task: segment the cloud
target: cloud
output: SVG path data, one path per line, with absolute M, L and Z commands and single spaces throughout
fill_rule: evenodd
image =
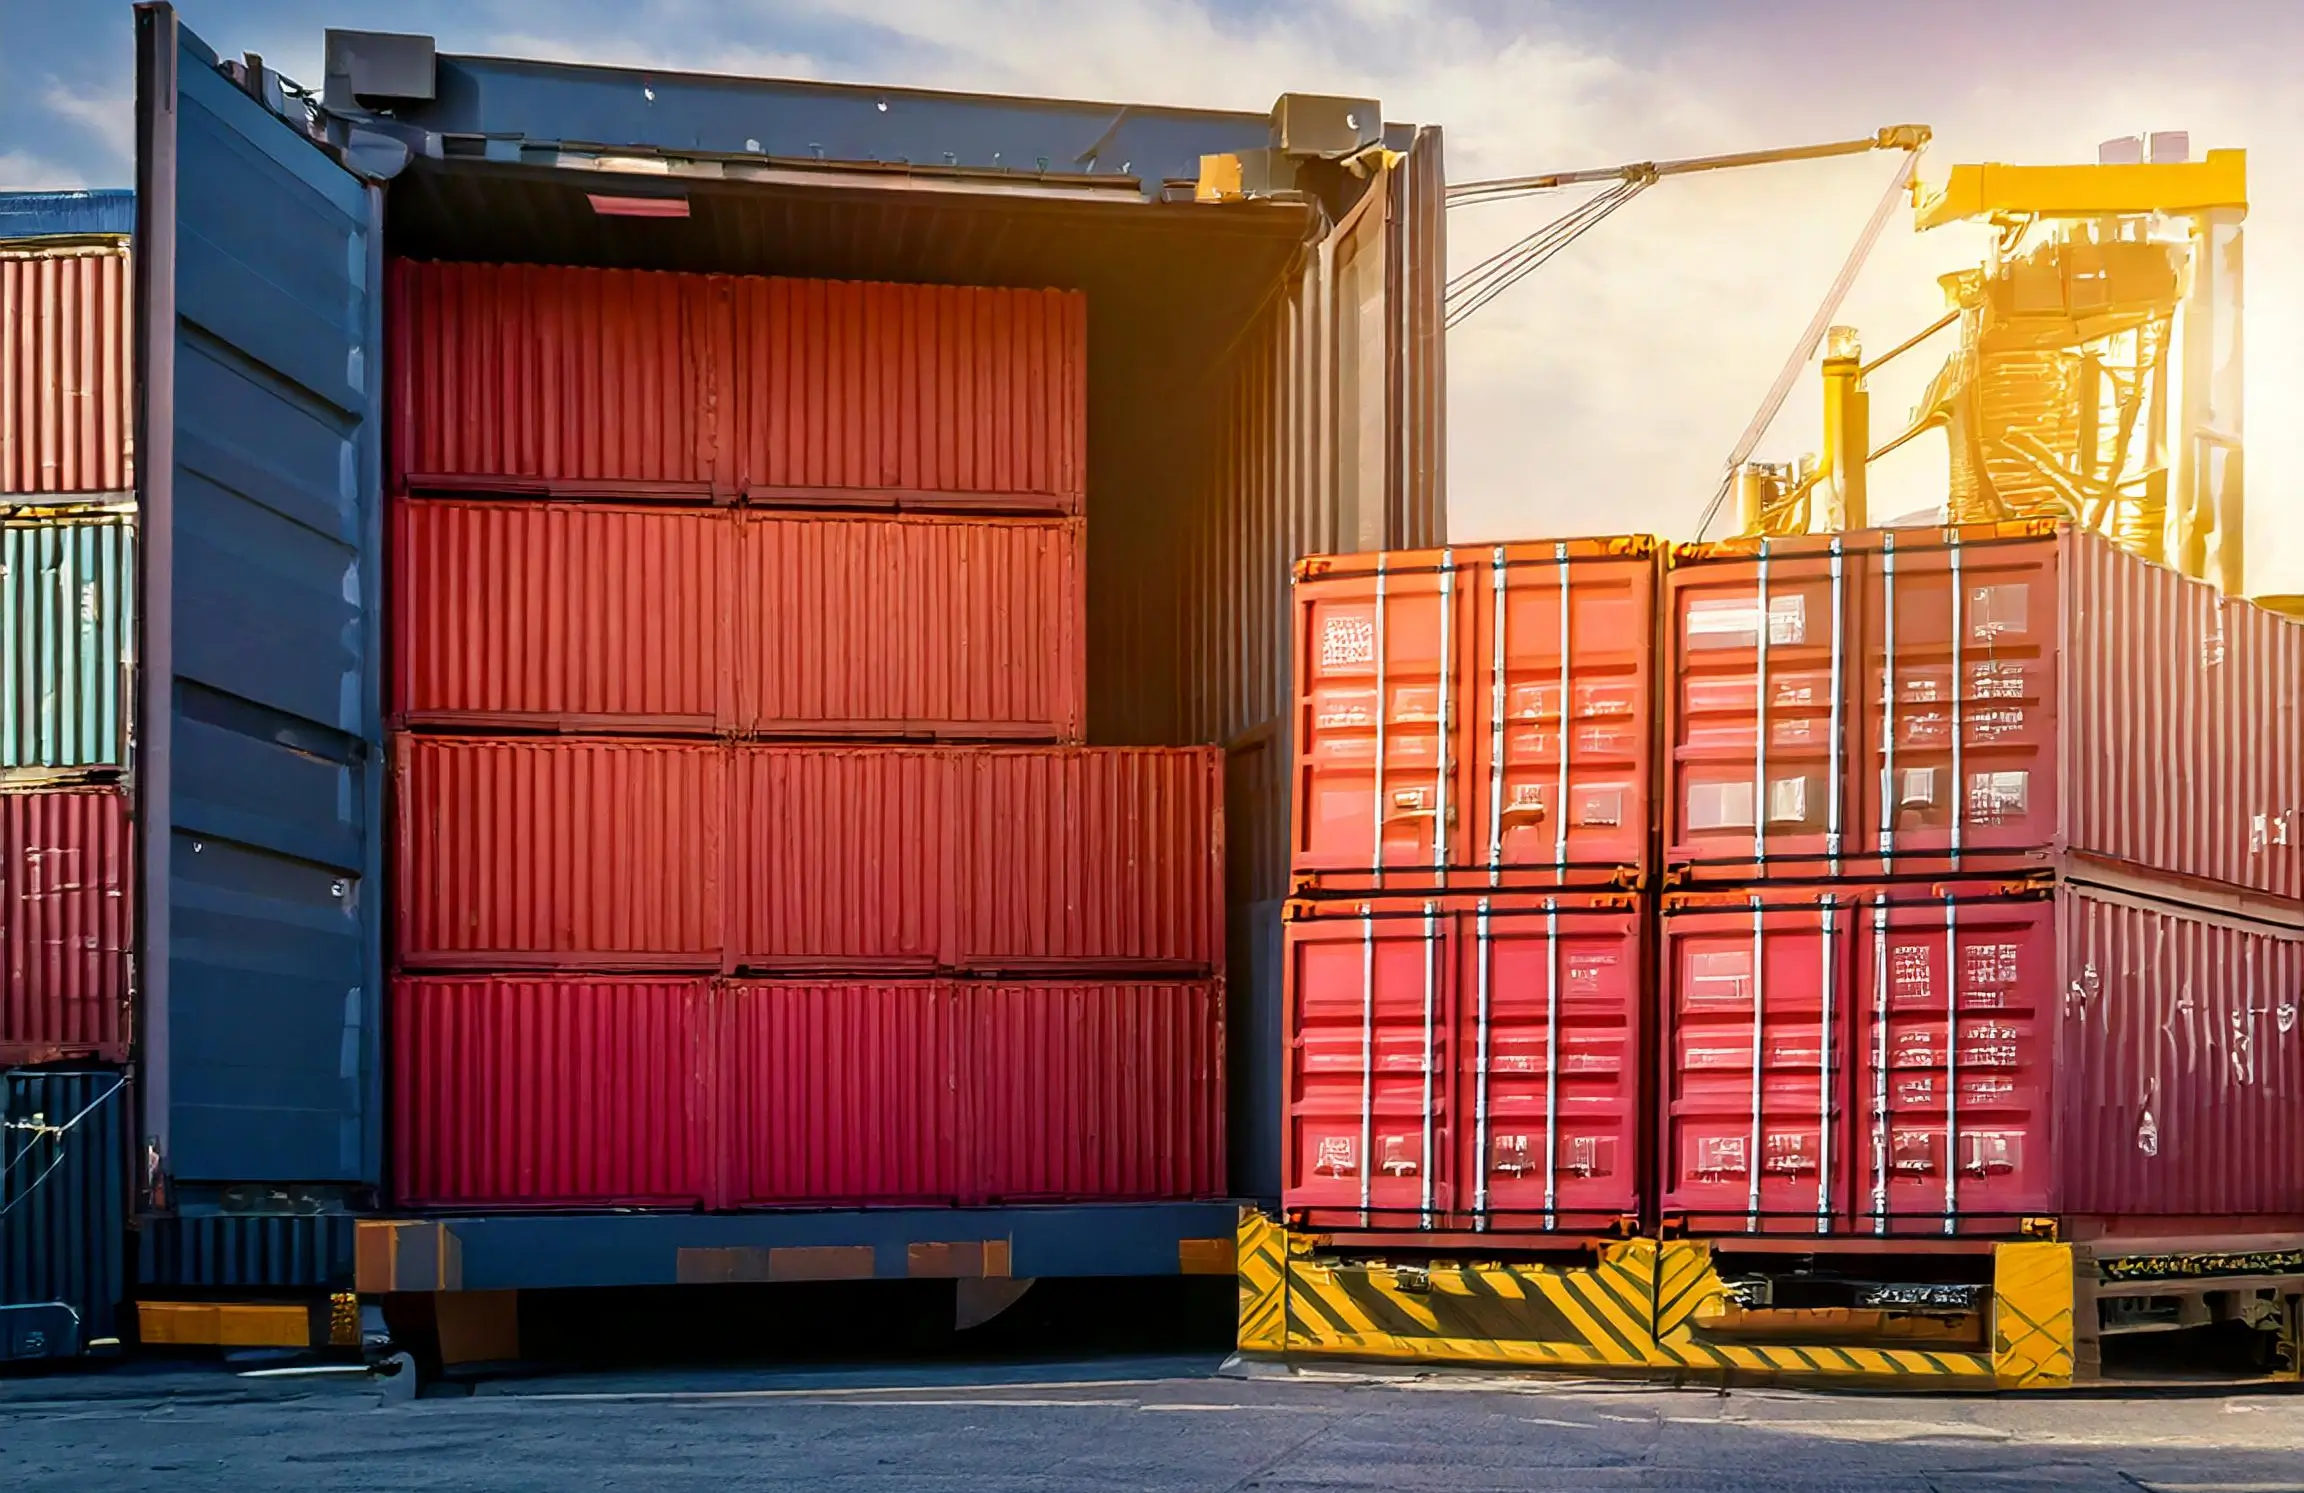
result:
M 22 151 L 0 151 L 0 191 L 47 190 L 67 190 L 85 187 L 88 183 L 81 174 L 59 163 Z
M 42 96 L 42 105 L 50 112 L 95 138 L 123 175 L 132 171 L 135 145 L 135 121 L 133 101 L 128 95 L 76 91 L 52 77 Z

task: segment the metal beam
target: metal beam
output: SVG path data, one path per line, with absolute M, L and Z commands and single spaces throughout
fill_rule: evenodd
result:
M 2051 218 L 2089 218 L 2147 214 L 2192 215 L 2221 210 L 2246 212 L 2245 151 L 2213 150 L 2203 161 L 2167 164 L 2018 166 L 1990 163 L 1954 166 L 1943 187 L 1923 195 L 1915 210 L 1918 230 L 2004 214 Z

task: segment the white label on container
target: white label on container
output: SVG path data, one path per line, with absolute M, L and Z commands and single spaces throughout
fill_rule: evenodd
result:
M 2000 824 L 2022 818 L 2028 811 L 2029 773 L 2022 770 L 2005 770 L 1973 774 L 1971 778 L 1968 807 L 1970 821 L 1982 824 Z
M 1691 783 L 1688 792 L 1688 821 L 1691 828 L 1699 831 L 1750 828 L 1754 825 L 1754 791 L 1752 783 L 1738 781 L 1723 783 Z
M 1346 1135 L 1321 1137 L 1317 1150 L 1314 1169 L 1316 1174 L 1334 1176 L 1350 1176 L 1356 1174 L 1357 1168 L 1354 1140 Z
M 1933 768 L 1900 769 L 1899 775 L 1898 806 L 1904 808 L 1933 808 L 1937 801 L 1937 771 Z
M 1700 1179 L 1715 1179 L 1744 1176 L 1748 1170 L 1746 1140 L 1742 1137 L 1715 1137 L 1701 1137 L 1695 1148 L 1694 1169 Z
M 1368 666 L 1375 662 L 1375 628 L 1373 618 L 1365 613 L 1346 613 L 1327 617 L 1323 623 L 1320 647 L 1320 663 L 1325 668 Z
M 1756 598 L 1692 599 L 1685 622 L 1685 634 L 1690 640 L 1713 639 L 1711 646 L 1722 646 L 1737 640 L 1757 640 L 1760 611 Z M 1805 641 L 1805 600 L 1800 594 L 1771 597 L 1768 608 L 1768 640 L 1771 646 L 1796 646 Z
M 2026 680 L 2024 663 L 2016 660 L 1983 660 L 1970 666 L 1970 696 L 1977 700 L 2019 700 L 2025 697 Z
M 1753 959 L 1748 949 L 1695 952 L 1690 959 L 1688 1004 L 1710 1002 L 1748 1004 Z
M 1805 600 L 1803 596 L 1795 594 L 1771 599 L 1769 610 L 1769 641 L 1772 646 L 1788 646 L 1799 645 L 1805 641 Z
M 1988 642 L 2007 635 L 2020 634 L 2028 631 L 2028 585 L 2023 583 L 2005 583 L 1974 588 L 1970 593 L 1968 623 L 1971 637 Z
M 1500 1134 L 1492 1137 L 1489 1162 L 1490 1174 L 1516 1178 L 1527 1175 L 1535 1169 L 1531 1156 L 1530 1138 L 1524 1134 Z
M 1804 777 L 1774 779 L 1769 786 L 1769 817 L 1772 824 L 1804 824 L 1808 817 L 1808 783 Z
M 1623 825 L 1625 796 L 1621 789 L 1586 789 L 1580 796 L 1575 823 L 1588 828 L 1615 828 Z
M 1776 1132 L 1764 1136 L 1764 1170 L 1770 1174 L 1795 1176 L 1815 1174 L 1819 1166 L 1816 1150 L 1816 1137 L 1805 1132 Z
M 1926 943 L 1900 943 L 1891 945 L 1888 957 L 1891 996 L 1895 1001 L 1903 1002 L 1927 1000 L 1933 998 L 1933 979 L 1931 949 Z
M 1996 996 L 2017 983 L 2020 947 L 2010 943 L 1977 943 L 1966 946 L 1962 953 L 1962 997 Z
M 1999 1175 L 2013 1173 L 2019 1166 L 2021 1138 L 2018 1134 L 1994 1131 L 1967 1131 L 1962 1134 L 1963 1171 L 1972 1175 Z

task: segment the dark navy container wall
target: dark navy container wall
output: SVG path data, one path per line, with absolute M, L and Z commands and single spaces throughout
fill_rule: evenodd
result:
M 381 454 L 373 428 L 380 337 L 378 193 L 221 73 L 216 56 L 163 5 L 137 9 L 138 222 L 134 250 L 142 401 L 136 448 L 145 563 L 138 775 L 143 871 L 143 960 L 144 1127 L 172 1181 L 359 1183 L 377 1176 L 375 996 L 379 982 L 380 673 L 374 643 L 379 595 Z
M 145 1219 L 140 1236 L 137 1273 L 140 1284 L 192 1291 L 243 1289 L 277 1291 L 350 1289 L 354 1270 L 354 1221 L 348 1213 L 296 1214 L 183 1213 Z
M 57 1356 L 52 1329 L 37 1336 L 20 1329 L 36 1317 L 6 1308 L 58 1303 L 70 1308 L 78 1323 L 78 1351 L 117 1341 L 124 1282 L 132 1103 L 122 1070 L 89 1067 L 66 1070 L 13 1070 L 0 1074 L 0 1356 Z

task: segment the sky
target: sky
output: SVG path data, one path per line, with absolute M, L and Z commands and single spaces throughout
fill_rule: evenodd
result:
M 1443 126 L 1450 178 L 1461 180 L 1846 138 L 1912 120 L 1937 132 L 1920 174 L 1932 182 L 1954 161 L 2089 162 L 2099 140 L 2155 129 L 2189 129 L 2195 146 L 2250 150 L 2248 413 L 2251 591 L 2304 591 L 2304 419 L 2304 310 L 2304 85 L 2291 80 L 2304 30 L 2304 0 L 1946 0 L 1897 5 L 1806 0 L 739 0 L 181 0 L 184 20 L 222 54 L 251 52 L 316 87 L 325 26 L 428 32 L 444 50 L 701 70 L 1262 110 L 1285 90 L 1380 97 L 1388 118 Z M 1661 183 L 1449 336 L 1449 533 L 1458 541 L 1638 530 L 1689 538 L 1734 444 L 1883 190 L 1894 158 L 1869 155 Z M 130 7 L 122 0 L 0 0 L 0 188 L 129 184 L 132 152 Z M 1900 212 L 1840 315 L 1878 352 L 1930 323 L 1943 307 L 1935 277 L 1982 259 L 1980 229 L 1914 233 Z M 1927 436 L 1882 462 L 1873 475 L 1875 513 L 1891 516 L 1941 500 L 1944 442 Z M 1450 264 L 1464 268 L 1568 205 L 1556 198 L 1451 212 Z M 1874 435 L 1900 428 L 1943 343 L 1876 376 Z M 1756 454 L 1781 461 L 1815 448 L 1819 423 L 1812 369 Z

